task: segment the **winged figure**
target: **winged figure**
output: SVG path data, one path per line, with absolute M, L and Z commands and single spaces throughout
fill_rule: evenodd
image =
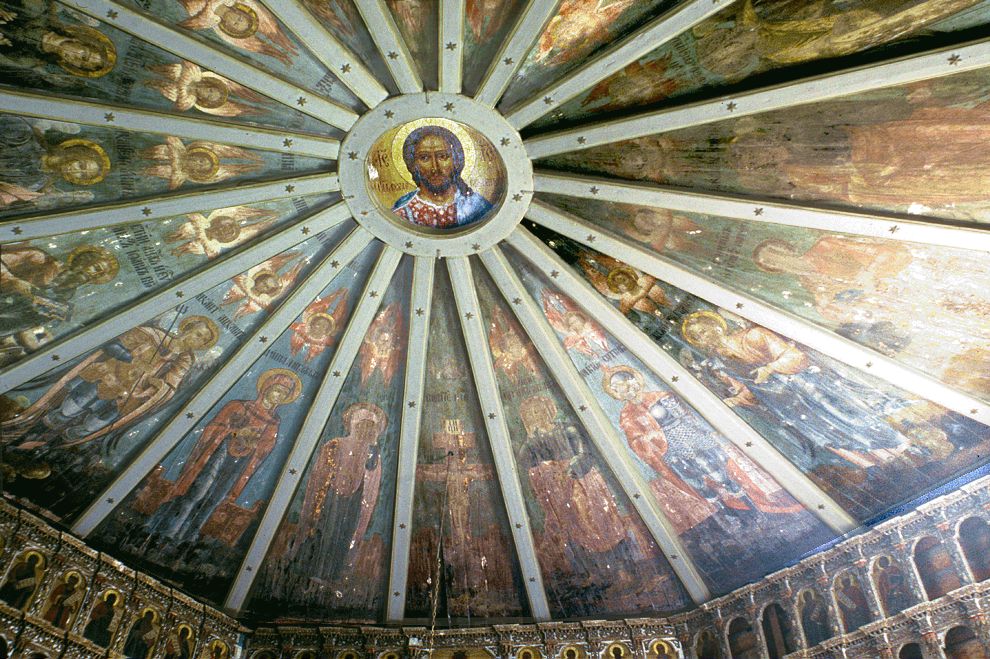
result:
M 502 371 L 515 384 L 519 375 L 518 368 L 522 367 L 525 372 L 535 375 L 538 371 L 532 347 L 522 339 L 521 330 L 500 307 L 495 306 L 488 338 L 492 353 L 495 368 Z
M 300 252 L 288 252 L 276 256 L 233 278 L 233 285 L 223 298 L 221 305 L 240 303 L 233 316 L 233 320 L 267 309 L 291 287 L 304 265 L 305 261 L 300 261 L 284 274 L 279 274 L 280 270 L 290 262 L 300 256 Z
M 347 303 L 347 289 L 341 289 L 325 297 L 316 299 L 304 310 L 301 320 L 291 325 L 293 333 L 290 340 L 291 354 L 295 355 L 304 348 L 308 349 L 304 360 L 309 361 L 319 355 L 328 347 L 333 345 L 341 331 L 348 312 Z
M 298 55 L 298 48 L 283 32 L 276 18 L 260 3 L 253 0 L 179 0 L 190 17 L 180 22 L 178 26 L 193 30 L 212 30 L 219 38 L 237 48 L 272 57 L 287 66 L 292 66 L 294 56 Z
M 588 317 L 572 300 L 550 290 L 544 290 L 541 295 L 544 312 L 552 326 L 558 331 L 565 335 L 563 343 L 566 350 L 575 350 L 587 356 L 592 356 L 597 353 L 604 353 L 609 351 L 609 342 L 602 328 Z
M 380 370 L 386 387 L 388 386 L 397 369 L 401 355 L 401 345 L 403 330 L 403 323 L 398 304 L 392 303 L 380 312 L 373 322 L 360 348 L 361 380 L 362 387 L 376 370 Z
M 607 298 L 619 301 L 619 309 L 624 315 L 636 310 L 655 315 L 662 315 L 660 307 L 668 304 L 666 295 L 654 277 L 633 268 L 615 259 L 602 254 L 581 253 L 579 264 L 594 287 Z
M 259 110 L 249 105 L 237 102 L 237 98 L 256 103 L 263 103 L 266 99 L 248 88 L 209 71 L 205 71 L 197 65 L 187 61 L 149 67 L 149 70 L 160 77 L 146 81 L 146 85 L 159 91 L 163 96 L 174 104 L 175 109 L 183 112 L 193 108 L 211 115 L 225 117 L 237 117 L 243 115 L 258 114 Z
M 242 148 L 204 141 L 195 141 L 185 145 L 179 138 L 168 136 L 164 144 L 142 150 L 142 157 L 156 163 L 143 169 L 144 174 L 168 180 L 170 190 L 177 189 L 188 180 L 200 184 L 217 183 L 239 175 L 243 175 L 255 172 L 262 168 L 263 159 L 258 155 Z M 224 162 L 224 160 L 240 160 L 249 162 Z
M 279 217 L 278 213 L 262 209 L 241 206 L 214 210 L 207 215 L 196 213 L 187 214 L 187 221 L 166 237 L 167 243 L 182 242 L 171 250 L 172 255 L 192 254 L 204 255 L 211 260 L 226 250 L 244 243 L 273 226 Z
M 541 36 L 535 55 L 535 60 L 551 65 L 562 64 L 580 57 L 598 43 L 607 41 L 615 20 L 633 4 L 636 0 L 564 0 L 557 13 L 551 20 Z

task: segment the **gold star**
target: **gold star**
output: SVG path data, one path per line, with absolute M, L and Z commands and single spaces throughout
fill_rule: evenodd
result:
M 732 101 L 726 104 L 726 106 L 727 110 L 731 112 L 735 110 L 738 106 L 737 106 L 736 102 Z
M 600 189 L 596 186 L 592 186 L 589 191 L 593 195 L 598 195 L 600 191 Z
M 594 235 L 590 234 L 586 237 L 587 242 L 591 243 L 595 242 L 596 238 Z
M 587 140 L 586 137 L 582 136 L 577 138 L 577 142 L 580 144 L 586 144 Z
M 285 191 L 289 193 L 290 193 L 294 192 L 295 188 L 295 186 L 291 184 L 285 186 Z
M 465 318 L 469 320 L 472 319 L 473 319 L 474 315 L 472 312 L 469 312 L 465 313 Z
M 283 140 L 283 146 L 288 148 L 292 146 L 293 142 L 293 140 L 289 138 L 287 138 Z
M 544 96 L 543 102 L 547 105 L 552 105 L 553 101 L 552 97 L 548 96 Z
M 899 230 L 899 226 L 895 225 L 892 225 L 888 230 L 891 234 L 895 234 Z
M 184 292 L 180 290 L 175 292 L 175 296 L 180 299 L 184 297 Z
M 446 111 L 453 111 L 455 106 L 453 102 L 447 102 L 444 107 Z
M 680 380 L 679 376 L 675 375 L 671 377 L 671 381 L 676 383 L 677 382 Z
M 307 227 L 302 227 L 301 231 L 303 235 L 307 235 L 310 233 L 310 229 Z
M 448 42 L 446 45 L 446 49 L 450 51 L 452 51 L 456 49 L 457 45 L 455 42 Z
M 408 241 L 404 243 L 405 248 L 407 248 L 408 249 L 413 247 L 413 245 L 412 241 Z
M 425 312 L 424 313 L 424 309 L 420 308 L 417 308 L 415 311 L 416 315 L 419 316 L 423 316 Z
M 263 336 L 259 337 L 259 342 L 263 344 L 267 343 L 268 339 L 268 337 L 266 336 Z
M 501 146 L 507 146 L 511 143 L 510 142 L 509 138 L 502 138 L 500 142 Z
M 514 63 L 514 59 L 510 57 L 506 57 L 502 62 L 506 65 L 511 65 Z
M 290 475 L 295 475 L 298 473 L 296 469 L 295 468 L 292 468 L 288 470 Z
M 410 408 L 415 408 L 416 406 L 416 402 L 414 401 L 409 401 L 406 405 Z
M 305 105 L 307 101 L 308 100 L 304 97 L 299 97 L 297 100 L 297 105 L 301 107 Z
M 185 416 L 186 416 L 187 419 L 192 419 L 194 418 L 194 414 L 191 412 L 187 412 Z
M 493 420 L 496 418 L 496 414 L 492 412 L 488 414 L 488 418 L 491 420 Z
M 962 58 L 957 54 L 952 54 L 948 59 L 949 64 L 954 66 L 960 63 Z
M 152 213 L 152 209 L 149 207 L 143 207 L 141 213 L 145 216 L 150 216 Z
M 744 306 L 745 305 L 741 302 L 739 302 L 735 305 L 737 309 L 742 309 Z
M 481 249 L 481 245 L 477 243 L 473 243 L 475 244 L 472 244 L 472 248 L 474 251 L 478 251 Z
M 378 296 L 378 292 L 376 291 L 372 291 L 369 293 L 369 297 L 372 298 L 377 298 Z
M 119 15 L 117 11 L 113 10 L 108 10 L 106 14 L 107 18 L 114 19 L 116 19 Z
M 384 114 L 386 118 L 390 119 L 394 117 L 394 111 L 390 110 L 386 110 Z
M 514 194 L 512 198 L 515 202 L 521 201 L 522 197 L 522 195 L 517 193 L 518 194 Z
M 339 377 L 341 376 L 341 372 L 338 370 L 334 370 L 332 373 L 333 377 Z
M 556 279 L 559 275 L 560 274 L 558 271 L 554 270 L 550 273 L 551 278 Z
M 115 116 L 113 112 L 109 112 L 104 114 L 105 121 L 109 122 L 113 122 L 115 120 Z
M 349 160 L 355 160 L 359 157 L 358 156 L 357 152 L 353 151 L 349 151 L 348 156 Z
M 16 226 L 12 228 L 12 233 L 15 235 L 21 235 L 23 231 L 21 227 L 17 226 Z
M 515 298 L 514 298 L 512 302 L 516 305 L 521 304 L 522 300 L 521 298 L 517 297 Z
M 757 216 L 762 216 L 765 210 L 761 207 L 759 207 L 754 209 L 754 215 Z
M 339 266 L 340 262 L 336 260 L 333 260 L 331 263 L 331 267 L 334 268 L 340 267 Z
M 342 73 L 349 73 L 351 70 L 351 65 L 348 63 L 341 66 L 340 69 Z
M 399 55 L 396 51 L 390 51 L 388 54 L 388 58 L 393 60 L 397 59 Z

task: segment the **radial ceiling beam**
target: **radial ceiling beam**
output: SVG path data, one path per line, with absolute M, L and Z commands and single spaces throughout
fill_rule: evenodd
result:
M 529 0 L 524 11 L 511 32 L 507 37 L 498 53 L 493 59 L 489 69 L 484 77 L 474 98 L 478 102 L 493 107 L 497 104 L 546 26 L 556 13 L 561 0 Z
M 643 271 L 655 277 L 826 355 L 911 393 L 984 423 L 990 420 L 990 404 L 954 389 L 931 376 L 904 365 L 891 358 L 744 293 L 738 292 L 697 274 L 627 239 L 540 201 L 534 201 L 527 214 L 528 218 L 567 237 Z
M 457 94 L 461 93 L 464 46 L 465 0 L 440 0 L 440 22 L 438 50 L 439 54 L 439 91 L 446 93 Z
M 293 33 L 320 62 L 330 71 L 368 107 L 372 108 L 388 97 L 388 92 L 358 57 L 310 13 L 301 3 L 294 0 L 262 0 L 271 12 L 279 18 L 289 32 Z
M 19 91 L 0 89 L 0 111 L 15 114 L 73 123 L 172 136 L 188 140 L 206 140 L 255 149 L 310 156 L 332 160 L 337 158 L 340 142 L 333 138 L 289 132 L 198 117 L 169 114 Z
M 392 540 L 387 618 L 390 622 L 402 620 L 404 616 L 413 520 L 413 507 L 416 470 L 429 334 L 435 266 L 435 259 L 415 256 L 408 324 L 409 328 L 406 359 L 403 406 L 402 410 Z
M 122 1 L 102 0 L 63 0 L 65 4 L 170 52 L 182 58 L 261 93 L 287 106 L 298 110 L 345 131 L 357 120 L 357 114 L 329 99 L 286 81 L 279 77 L 252 65 L 180 30 L 163 24 L 144 13 L 130 7 Z
M 313 214 L 273 234 L 260 236 L 244 247 L 210 261 L 208 265 L 178 280 L 166 287 L 155 291 L 77 332 L 34 353 L 4 371 L 0 393 L 10 390 L 82 354 L 97 348 L 111 338 L 174 308 L 185 299 L 192 298 L 273 257 L 311 238 L 315 234 L 336 226 L 350 217 L 349 211 L 343 202 Z
M 221 188 L 205 189 L 92 207 L 83 209 L 26 216 L 0 221 L 0 242 L 22 241 L 66 233 L 92 230 L 115 225 L 167 218 L 182 214 L 227 207 L 240 206 L 283 199 L 310 196 L 340 190 L 336 173 L 325 173 L 257 183 L 229 185 Z
M 403 95 L 423 92 L 423 84 L 412 57 L 401 35 L 391 12 L 383 0 L 357 0 L 355 3 L 399 90 Z
M 547 273 L 558 272 L 554 282 L 559 289 L 583 308 L 585 312 L 628 349 L 679 397 L 690 405 L 715 429 L 769 474 L 799 502 L 837 533 L 848 533 L 858 527 L 858 522 L 719 398 L 674 358 L 661 348 L 586 282 L 574 274 L 562 259 L 525 229 L 519 228 L 506 240 L 539 270 Z
M 402 256 L 400 251 L 384 246 L 327 369 L 325 377 L 309 409 L 266 508 L 257 531 L 243 559 L 225 605 L 228 609 L 238 611 L 242 608 L 249 594 L 251 586 L 269 550 L 275 535 L 301 481 L 337 401 L 349 372 Z
M 674 211 L 703 214 L 748 221 L 768 223 L 870 237 L 971 250 L 990 251 L 990 225 L 962 226 L 937 218 L 914 219 L 898 215 L 867 211 L 830 210 L 807 205 L 738 196 L 691 192 L 647 183 L 635 183 L 545 171 L 538 171 L 534 178 L 536 191 L 579 198 L 666 209 Z
M 689 30 L 695 25 L 732 4 L 736 0 L 688 0 L 659 16 L 611 48 L 550 86 L 541 90 L 539 94 L 511 110 L 506 117 L 511 125 L 520 130 L 549 112 L 671 40 Z
M 529 139 L 525 143 L 530 157 L 535 159 L 654 134 L 801 105 L 818 102 L 858 93 L 960 73 L 990 66 L 990 39 L 939 50 L 766 88 L 759 90 L 637 115 L 627 118 L 594 123 L 564 131 L 550 133 Z
M 464 338 L 494 461 L 532 616 L 536 620 L 548 620 L 550 615 L 549 607 L 514 456 L 491 357 L 469 262 L 467 257 L 447 258 L 448 271 Z
M 206 415 L 238 380 L 263 354 L 265 345 L 285 332 L 291 324 L 320 293 L 372 240 L 372 235 L 357 226 L 250 336 L 245 339 L 219 370 L 212 374 L 191 399 L 181 407 L 145 446 L 131 464 L 127 466 L 89 507 L 72 527 L 73 532 L 84 537 L 90 534 L 144 479 Z
M 588 434 L 663 553 L 695 603 L 700 604 L 712 598 L 711 594 L 669 520 L 662 514 L 650 487 L 633 462 L 629 449 L 619 437 L 597 398 L 579 374 L 575 366 L 563 348 L 556 334 L 502 254 L 497 247 L 481 254 L 481 258 L 505 299 L 513 301 L 513 310 L 523 328 L 564 393 Z

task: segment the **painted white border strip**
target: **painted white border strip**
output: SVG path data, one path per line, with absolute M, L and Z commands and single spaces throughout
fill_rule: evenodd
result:
M 519 228 L 507 241 L 538 269 L 545 272 L 556 270 L 559 274 L 555 282 L 558 288 L 576 302 L 680 397 L 691 406 L 721 434 L 775 478 L 792 496 L 837 533 L 847 533 L 858 527 L 859 523 L 793 464 L 675 359 L 657 345 L 586 282 L 573 274 L 569 266 L 545 245 L 524 229 Z
M 82 354 L 94 349 L 125 331 L 172 309 L 182 302 L 212 288 L 260 263 L 309 239 L 316 234 L 337 225 L 351 217 L 345 204 L 339 203 L 329 208 L 315 213 L 271 235 L 262 236 L 241 249 L 237 249 L 214 260 L 204 267 L 157 290 L 103 319 L 90 324 L 78 332 L 49 345 L 2 372 L 1 393 L 14 388 Z
M 195 117 L 169 114 L 11 90 L 0 89 L 0 112 L 50 119 L 66 122 L 172 136 L 188 140 L 206 140 L 249 148 L 335 160 L 338 154 L 340 141 L 332 138 L 280 131 L 273 129 Z
M 416 470 L 427 358 L 436 260 L 426 257 L 415 257 L 408 323 L 409 327 L 397 473 L 387 613 L 387 621 L 401 621 L 404 617 L 412 530 Z
M 465 343 L 494 461 L 532 616 L 537 621 L 550 620 L 550 613 L 542 577 L 508 430 L 503 414 L 503 408 L 472 275 L 468 257 L 455 257 L 446 260 Z
M 119 474 L 73 525 L 73 532 L 83 537 L 87 536 L 111 513 L 202 419 L 251 365 L 264 354 L 264 345 L 258 343 L 279 337 L 319 294 L 372 240 L 372 235 L 356 226 L 322 262 L 249 337 L 245 339 L 223 366 L 210 377 L 195 394 L 151 439 L 127 468 Z
M 601 178 L 558 173 L 545 170 L 535 173 L 534 180 L 536 191 L 587 199 L 660 208 L 676 211 L 711 215 L 747 221 L 769 223 L 871 237 L 955 248 L 990 252 L 990 223 L 973 227 L 953 225 L 950 221 L 927 217 L 915 219 L 875 212 L 854 210 L 829 210 L 801 204 L 736 196 L 691 192 L 640 182 L 624 182 Z
M 275 535 L 298 487 L 306 473 L 307 467 L 323 433 L 353 363 L 401 258 L 403 253 L 384 246 L 327 369 L 326 376 L 317 393 L 294 443 L 249 549 L 244 557 L 226 601 L 225 608 L 236 611 L 242 608 L 249 594 L 251 586 L 269 550 Z
M 384 87 L 365 66 L 363 62 L 343 44 L 300 3 L 295 0 L 262 0 L 269 9 L 299 40 L 302 44 L 369 108 L 373 108 L 388 96 L 388 92 Z
M 664 14 L 657 17 L 618 44 L 550 86 L 542 90 L 538 95 L 511 109 L 507 114 L 507 119 L 516 129 L 521 129 L 556 108 L 671 40 L 689 30 L 703 20 L 733 4 L 736 0 L 689 0 L 678 5 Z
M 695 273 L 626 239 L 540 201 L 534 201 L 527 214 L 528 218 L 565 236 L 624 262 L 657 278 L 837 360 L 874 376 L 906 391 L 984 423 L 990 421 L 990 405 L 879 353 L 746 294 L 735 291 Z
M 481 258 L 505 299 L 513 301 L 512 308 L 520 323 L 569 401 L 572 408 L 623 490 L 694 602 L 700 604 L 712 598 L 711 594 L 672 525 L 661 512 L 650 487 L 634 465 L 628 449 L 619 437 L 598 401 L 562 347 L 555 333 L 497 247 L 482 254 Z
M 355 0 L 356 7 L 379 50 L 401 94 L 415 94 L 423 91 L 423 84 L 407 46 L 401 36 L 392 14 L 384 0 Z
M 492 107 L 496 105 L 526 59 L 528 54 L 548 23 L 556 13 L 561 0 L 529 0 L 524 12 L 492 62 L 474 98 L 477 102 Z
M 278 77 L 208 45 L 205 41 L 193 37 L 178 29 L 170 27 L 158 22 L 151 17 L 122 3 L 109 0 L 63 0 L 64 4 L 132 34 L 137 37 L 221 75 L 253 89 L 285 105 L 346 131 L 357 119 L 357 114 L 349 109 L 311 91 L 285 81 Z
M 858 93 L 960 73 L 990 66 L 990 40 L 982 40 L 963 45 L 775 86 L 736 95 L 637 115 L 627 118 L 594 123 L 572 129 L 537 136 L 525 141 L 530 158 L 536 159 L 553 155 L 714 122 L 827 100 Z
M 187 191 L 181 193 L 74 210 L 13 218 L 0 222 L 0 242 L 13 242 L 66 233 L 90 230 L 121 224 L 165 218 L 192 212 L 328 193 L 340 190 L 336 173 L 324 173 L 293 178 L 219 188 Z
M 440 24 L 438 50 L 439 54 L 439 91 L 452 94 L 461 94 L 464 46 L 465 0 L 440 0 Z

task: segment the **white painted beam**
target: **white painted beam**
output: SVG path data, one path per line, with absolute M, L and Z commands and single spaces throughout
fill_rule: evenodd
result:
M 302 44 L 368 107 L 372 108 L 389 96 L 388 92 L 358 57 L 334 35 L 328 30 L 297 0 L 262 0 L 268 8 Z
M 520 323 L 567 398 L 572 408 L 623 490 L 694 602 L 700 604 L 712 598 L 711 594 L 673 527 L 661 511 L 649 485 L 637 469 L 630 455 L 630 450 L 619 437 L 597 398 L 580 375 L 553 330 L 497 247 L 482 254 L 481 258 L 505 299 L 513 301 L 512 308 Z
M 659 16 L 617 44 L 533 97 L 510 111 L 507 115 L 507 119 L 518 131 L 549 112 L 671 40 L 688 31 L 697 24 L 732 4 L 736 0 L 688 0 L 677 5 L 669 11 Z
M 953 47 L 765 88 L 759 90 L 637 115 L 627 118 L 594 123 L 564 131 L 550 133 L 534 137 L 525 142 L 530 158 L 535 159 L 654 134 L 801 105 L 818 102 L 858 93 L 984 68 L 990 66 L 990 39 Z
M 535 173 L 535 191 L 579 198 L 667 209 L 674 211 L 704 214 L 754 222 L 760 222 L 870 237 L 971 250 L 990 251 L 990 225 L 962 226 L 947 220 L 928 217 L 914 219 L 898 215 L 856 210 L 833 210 L 802 204 L 739 196 L 693 192 L 641 182 L 626 182 L 609 179 L 560 173 L 545 170 Z
M 439 54 L 439 91 L 446 93 L 461 94 L 464 45 L 465 0 L 440 0 L 440 22 L 438 50 Z
M 0 89 L 0 112 L 43 118 L 72 123 L 172 136 L 188 140 L 208 140 L 242 147 L 335 160 L 338 156 L 340 141 L 333 138 L 281 131 L 273 129 L 191 116 L 163 113 L 21 91 Z
M 353 363 L 402 256 L 401 252 L 384 246 L 327 369 L 325 378 L 320 387 L 307 414 L 266 508 L 258 529 L 243 559 L 225 605 L 227 609 L 239 611 L 247 599 L 252 584 L 270 548 L 271 544 L 319 442 Z
M 423 91 L 423 84 L 409 51 L 399 31 L 393 16 L 383 0 L 355 0 L 358 11 L 377 46 L 401 94 L 415 94 Z
M 674 358 L 664 351 L 585 281 L 572 273 L 569 266 L 544 244 L 523 228 L 518 228 L 507 241 L 528 259 L 536 269 L 546 272 L 557 271 L 556 286 L 584 309 L 586 313 L 627 348 L 678 396 L 689 404 L 716 430 L 777 480 L 792 496 L 837 533 L 847 533 L 858 527 L 858 522 L 719 398 Z
M 0 242 L 24 241 L 47 236 L 90 230 L 126 223 L 140 222 L 207 210 L 298 197 L 310 196 L 340 190 L 336 173 L 323 173 L 257 183 L 228 185 L 224 187 L 203 189 L 65 211 L 19 217 L 0 222 Z
M 397 473 L 387 616 L 389 622 L 401 621 L 404 617 L 413 517 L 416 470 L 428 348 L 435 266 L 435 259 L 415 256 L 408 323 L 409 327 Z
M 866 372 L 899 388 L 979 421 L 990 422 L 990 404 L 955 389 L 929 375 L 906 366 L 882 354 L 744 293 L 738 292 L 697 274 L 627 239 L 540 201 L 534 201 L 527 214 L 528 218 L 565 236 L 624 262 L 657 278 L 848 365 Z
M 473 376 L 500 486 L 526 591 L 532 617 L 537 621 L 549 620 L 550 613 L 528 514 L 526 508 L 507 425 L 504 417 L 501 399 L 469 261 L 466 256 L 446 260 Z
M 497 104 L 546 26 L 556 13 L 561 0 L 528 0 L 525 10 L 493 60 L 474 98 L 480 103 L 493 107 Z
M 288 82 L 273 74 L 251 65 L 240 59 L 211 46 L 204 40 L 198 39 L 176 28 L 170 27 L 131 7 L 120 0 L 64 0 L 64 4 L 125 31 L 143 40 L 263 94 L 287 106 L 298 110 L 345 131 L 357 120 L 357 115 L 352 111 L 327 98 Z
M 200 421 L 264 352 L 264 345 L 282 334 L 331 281 L 371 242 L 373 236 L 357 226 L 323 261 L 236 350 L 226 361 L 151 439 L 127 468 L 119 474 L 73 525 L 73 532 L 83 537 L 88 536 L 144 479 Z
M 259 237 L 245 246 L 213 260 L 207 265 L 161 289 L 154 291 L 131 304 L 63 339 L 52 343 L 3 371 L 0 393 L 14 388 L 80 355 L 95 349 L 111 338 L 174 308 L 185 299 L 192 298 L 273 257 L 303 242 L 316 234 L 339 224 L 351 216 L 345 204 L 339 203 L 329 208 L 315 213 L 273 234 Z

